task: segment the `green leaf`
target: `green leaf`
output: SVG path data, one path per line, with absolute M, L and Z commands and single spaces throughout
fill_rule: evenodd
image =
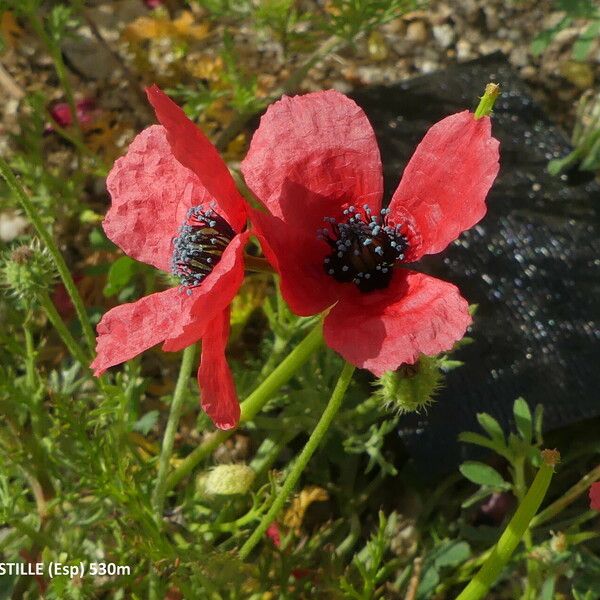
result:
M 466 509 L 475 504 L 480 502 L 494 493 L 493 489 L 486 487 L 481 487 L 473 494 L 466 499 L 461 503 L 461 508 Z
M 477 413 L 477 419 L 480 425 L 493 440 L 498 443 L 505 444 L 505 437 L 502 428 L 496 419 L 495 419 L 490 415 L 486 413 Z
M 541 590 L 540 596 L 540 600 L 554 600 L 555 581 L 555 577 L 549 577 L 544 583 Z
M 534 431 L 535 439 L 536 443 L 541 445 L 543 441 L 543 415 L 544 409 L 543 405 L 539 404 L 535 406 L 533 422 L 534 424 Z
M 137 262 L 127 256 L 122 256 L 115 261 L 111 266 L 108 272 L 107 278 L 107 282 L 103 290 L 104 297 L 109 297 L 115 295 L 121 291 L 124 287 L 128 285 L 131 279 L 137 271 Z
M 538 56 L 544 52 L 558 32 L 570 25 L 572 18 L 566 15 L 559 23 L 550 29 L 541 32 L 535 37 L 530 46 L 530 50 L 534 56 Z
M 441 552 L 435 558 L 434 563 L 436 568 L 451 567 L 457 566 L 463 563 L 471 557 L 471 549 L 468 543 L 461 541 L 450 542 L 450 543 L 442 548 Z
M 472 432 L 463 432 L 459 434 L 458 439 L 461 442 L 473 444 L 487 448 L 506 458 L 507 460 L 511 461 L 512 456 L 505 445 L 496 441 L 490 439 L 480 434 Z
M 572 49 L 572 58 L 577 61 L 584 61 L 587 57 L 596 39 L 600 33 L 600 18 L 599 20 L 592 21 L 575 42 Z
M 115 246 L 108 239 L 100 228 L 96 227 L 90 231 L 89 235 L 89 239 L 91 247 L 96 250 L 111 250 L 115 248 Z
M 532 439 L 533 427 L 531 411 L 526 401 L 522 398 L 517 398 L 514 403 L 513 408 L 513 412 L 518 432 L 523 440 L 528 443 L 531 443 Z
M 139 420 L 134 423 L 132 427 L 133 431 L 137 432 L 143 435 L 147 435 L 157 422 L 159 415 L 159 411 L 155 410 L 152 410 L 142 416 Z
M 472 482 L 478 485 L 488 486 L 495 489 L 503 490 L 510 489 L 510 485 L 503 479 L 499 472 L 487 464 L 476 461 L 468 461 L 461 464 L 459 469 L 463 476 Z

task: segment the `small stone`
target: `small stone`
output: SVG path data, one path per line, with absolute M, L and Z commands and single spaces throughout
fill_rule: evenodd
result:
M 527 65 L 520 70 L 520 75 L 523 79 L 530 80 L 535 78 L 537 73 L 537 72 L 536 68 L 530 65 Z
M 389 55 L 389 49 L 388 44 L 384 36 L 378 31 L 374 30 L 370 35 L 367 42 L 369 57 L 375 61 L 383 61 L 387 59 Z
M 0 239 L 4 242 L 11 242 L 22 234 L 28 226 L 28 221 L 22 216 L 13 211 L 0 213 Z
M 499 27 L 500 23 L 497 10 L 493 5 L 487 5 L 483 8 L 485 16 L 486 24 L 488 31 L 492 32 L 496 31 Z
M 456 44 L 456 54 L 458 61 L 466 61 L 474 58 L 474 54 L 472 51 L 472 46 L 467 40 L 461 39 Z
M 513 66 L 518 67 L 525 67 L 529 61 L 529 57 L 528 48 L 521 46 L 513 49 L 510 55 L 510 61 Z
M 571 43 L 579 36 L 580 32 L 580 28 L 576 27 L 568 27 L 558 32 L 554 37 L 552 41 L 552 45 L 556 48 L 561 48 L 566 45 Z
M 444 24 L 442 25 L 434 26 L 432 30 L 433 31 L 433 35 L 436 40 L 442 49 L 446 49 L 452 45 L 455 39 L 456 35 L 453 27 L 449 24 Z
M 568 61 L 560 64 L 560 72 L 562 76 L 579 89 L 584 90 L 591 88 L 594 82 L 594 72 L 590 65 L 586 63 L 573 61 Z
M 437 71 L 439 68 L 439 64 L 435 61 L 424 59 L 426 60 L 421 60 L 417 59 L 415 62 L 416 67 L 420 72 L 424 74 L 428 74 Z
M 412 42 L 417 43 L 423 43 L 427 41 L 428 37 L 427 27 L 423 21 L 414 21 L 408 24 L 406 35 L 406 39 Z

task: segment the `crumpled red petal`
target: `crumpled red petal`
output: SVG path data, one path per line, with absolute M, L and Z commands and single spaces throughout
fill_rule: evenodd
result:
M 365 113 L 350 99 L 336 91 L 330 90 L 292 97 L 285 97 L 271 105 L 261 119 L 260 124 L 251 141 L 250 147 L 241 167 L 247 185 L 272 214 L 299 228 L 304 228 L 308 235 L 314 235 L 326 216 L 338 217 L 344 203 L 361 205 L 367 203 L 376 211 L 380 209 L 383 186 L 381 160 L 375 135 Z
M 167 136 L 173 154 L 180 163 L 196 174 L 206 189 L 215 201 L 234 230 L 239 232 L 242 228 L 246 221 L 246 204 L 238 190 L 226 164 L 221 157 L 216 149 L 204 134 L 185 114 L 186 113 L 155 85 L 147 89 L 147 96 L 155 111 L 158 119 L 167 131 Z
M 202 339 L 202 352 L 200 366 L 198 372 L 198 381 L 201 392 L 201 406 L 217 427 L 225 430 L 233 428 L 238 424 L 240 417 L 240 407 L 232 375 L 225 356 L 225 350 L 230 329 L 229 320 L 230 312 L 227 308 L 219 314 L 210 322 Z
M 200 339 L 210 322 L 230 304 L 242 284 L 244 276 L 244 263 L 243 254 L 250 232 L 246 231 L 234 237 L 223 253 L 219 261 L 201 285 L 192 289 L 193 305 L 190 311 L 190 319 L 176 330 L 171 330 L 162 348 L 166 351 L 179 351 Z
M 107 178 L 107 187 L 112 199 L 112 204 L 103 222 L 103 227 L 108 237 L 131 257 L 166 271 L 170 270 L 172 250 L 171 243 L 186 215 L 187 210 L 192 206 L 211 199 L 195 174 L 182 166 L 173 155 L 163 127 L 156 125 L 144 130 L 134 139 L 125 155 L 117 160 Z
M 476 120 L 471 112 L 465 111 L 447 117 L 431 127 L 417 148 L 407 166 L 390 204 L 390 220 L 403 221 L 403 211 L 407 211 L 412 217 L 420 238 L 420 248 L 411 252 L 411 260 L 417 260 L 421 255 L 439 253 L 462 232 L 468 229 L 482 219 L 486 212 L 485 198 L 498 172 L 499 166 L 499 142 L 491 136 L 491 124 L 489 116 Z
M 590 507 L 593 511 L 594 510 L 600 511 L 600 481 L 592 484 L 589 491 Z
M 303 231 L 287 224 L 279 218 L 266 213 L 250 209 L 251 220 L 265 256 L 269 262 L 281 276 L 280 286 L 282 295 L 294 313 L 303 317 L 319 313 L 337 300 L 340 284 L 324 272 L 323 259 L 331 250 L 326 244 L 318 240 L 315 235 L 311 236 Z
M 377 376 L 396 369 L 403 363 L 413 364 L 421 354 L 432 355 L 451 349 L 454 343 L 462 338 L 471 320 L 468 310 L 468 304 L 454 285 L 420 273 L 397 269 L 388 288 L 363 294 L 349 285 L 346 295 L 335 305 L 324 320 L 324 336 L 327 344 L 355 366 L 367 369 Z
M 194 304 L 194 297 L 186 295 L 184 291 L 178 288 L 172 288 L 145 297 L 133 303 L 122 304 L 108 311 L 102 318 L 97 327 L 97 336 L 96 357 L 90 366 L 97 377 L 110 367 L 127 361 L 162 341 L 169 336 L 188 326 L 194 326 L 195 322 L 190 312 Z

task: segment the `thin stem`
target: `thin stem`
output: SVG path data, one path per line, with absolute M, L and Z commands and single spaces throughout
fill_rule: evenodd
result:
M 89 369 L 89 360 L 83 349 L 73 337 L 61 317 L 47 293 L 44 292 L 38 296 L 40 304 L 49 320 L 57 332 L 72 356 L 79 362 L 80 362 L 85 371 Z
M 301 341 L 279 365 L 241 404 L 241 410 L 240 425 L 250 420 L 260 411 L 277 390 L 289 381 L 293 376 L 306 362 L 321 344 L 323 339 L 321 321 L 315 328 Z M 167 491 L 173 488 L 197 466 L 201 461 L 212 453 L 218 446 L 229 438 L 234 433 L 235 429 L 225 431 L 221 430 L 216 432 L 189 454 L 167 479 L 166 487 Z
M 65 93 L 66 97 L 71 113 L 72 122 L 80 133 L 82 131 L 77 113 L 76 104 L 72 87 L 69 80 L 65 64 L 62 58 L 61 51 L 56 43 L 47 33 L 39 13 L 35 12 L 31 16 L 31 23 L 33 28 L 44 44 L 52 59 L 58 77 Z
M 539 526 L 553 518 L 569 505 L 575 501 L 578 497 L 587 492 L 592 483 L 600 480 L 600 465 L 593 469 L 584 476 L 563 495 L 533 518 L 530 526 L 533 528 Z
M 151 501 L 154 510 L 159 520 L 162 514 L 167 490 L 167 477 L 174 444 L 174 440 L 182 410 L 186 387 L 188 386 L 193 367 L 196 351 L 195 344 L 186 348 L 183 353 L 180 369 L 170 409 L 167 425 L 165 430 L 159 462 L 158 474 L 154 490 Z
M 244 257 L 244 263 L 247 270 L 251 271 L 267 273 L 273 274 L 275 271 L 268 261 L 264 258 L 245 254 Z
M 17 197 L 24 211 L 34 227 L 39 237 L 44 243 L 52 256 L 58 272 L 69 295 L 81 324 L 87 344 L 92 351 L 95 346 L 95 337 L 81 297 L 74 282 L 68 267 L 52 236 L 43 223 L 34 205 L 15 176 L 7 162 L 0 156 L 0 174 L 6 181 L 9 187 Z M 87 365 L 87 357 L 83 363 Z
M 527 492 L 527 488 L 525 476 L 525 456 L 520 456 L 513 462 L 514 474 L 514 488 L 519 504 L 523 501 Z M 534 596 L 537 585 L 537 560 L 530 558 L 526 558 L 526 564 L 527 572 L 526 585 L 522 600 L 531 600 Z M 528 527 L 523 535 L 523 542 L 528 555 L 529 555 L 533 547 L 533 541 L 531 531 Z
M 339 410 L 346 391 L 350 383 L 355 367 L 346 362 L 329 401 L 320 419 L 305 446 L 295 462 L 282 487 L 269 510 L 263 517 L 259 525 L 242 547 L 239 554 L 241 559 L 245 560 L 256 545 L 260 542 L 269 526 L 275 519 L 283 507 L 289 495 L 297 483 L 301 475 L 329 428 L 335 416 Z
M 32 332 L 31 330 L 30 323 L 31 315 L 29 314 L 26 319 L 23 328 L 25 337 L 26 359 L 26 381 L 28 389 L 32 392 L 35 387 L 35 382 L 36 378 L 35 373 L 35 359 L 36 355 Z
M 554 470 L 559 458 L 557 451 L 542 451 L 543 462 L 533 482 L 492 552 L 485 562 L 480 570 L 457 598 L 456 600 L 478 600 L 484 597 L 501 574 L 502 570 L 523 538 L 548 489 Z

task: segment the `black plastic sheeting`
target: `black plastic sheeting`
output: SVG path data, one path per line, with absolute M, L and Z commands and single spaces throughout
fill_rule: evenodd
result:
M 503 56 L 497 54 L 392 86 L 372 87 L 352 94 L 367 113 L 379 139 L 386 180 L 386 194 L 389 199 L 412 152 L 429 126 L 444 116 L 475 106 L 487 82 L 500 82 L 503 91 L 493 114 L 493 135 L 500 140 L 501 172 L 488 198 L 489 211 L 483 220 L 442 253 L 421 261 L 418 268 L 457 284 L 468 301 L 479 305 L 471 335 L 476 341 L 453 355 L 466 364 L 448 374 L 445 388 L 425 414 L 405 417 L 401 435 L 417 463 L 433 474 L 453 468 L 473 448 L 457 442 L 459 431 L 477 430 L 476 413 L 486 411 L 506 425 L 512 422 L 512 402 L 522 395 L 532 407 L 541 402 L 545 408 L 545 430 L 550 430 L 600 414 L 600 356 L 598 318 L 600 311 L 600 245 L 598 237 L 598 208 L 600 204 L 600 186 L 576 173 L 553 178 L 546 171 L 548 160 L 566 154 L 570 148 L 566 137 L 531 99 L 527 89 Z

